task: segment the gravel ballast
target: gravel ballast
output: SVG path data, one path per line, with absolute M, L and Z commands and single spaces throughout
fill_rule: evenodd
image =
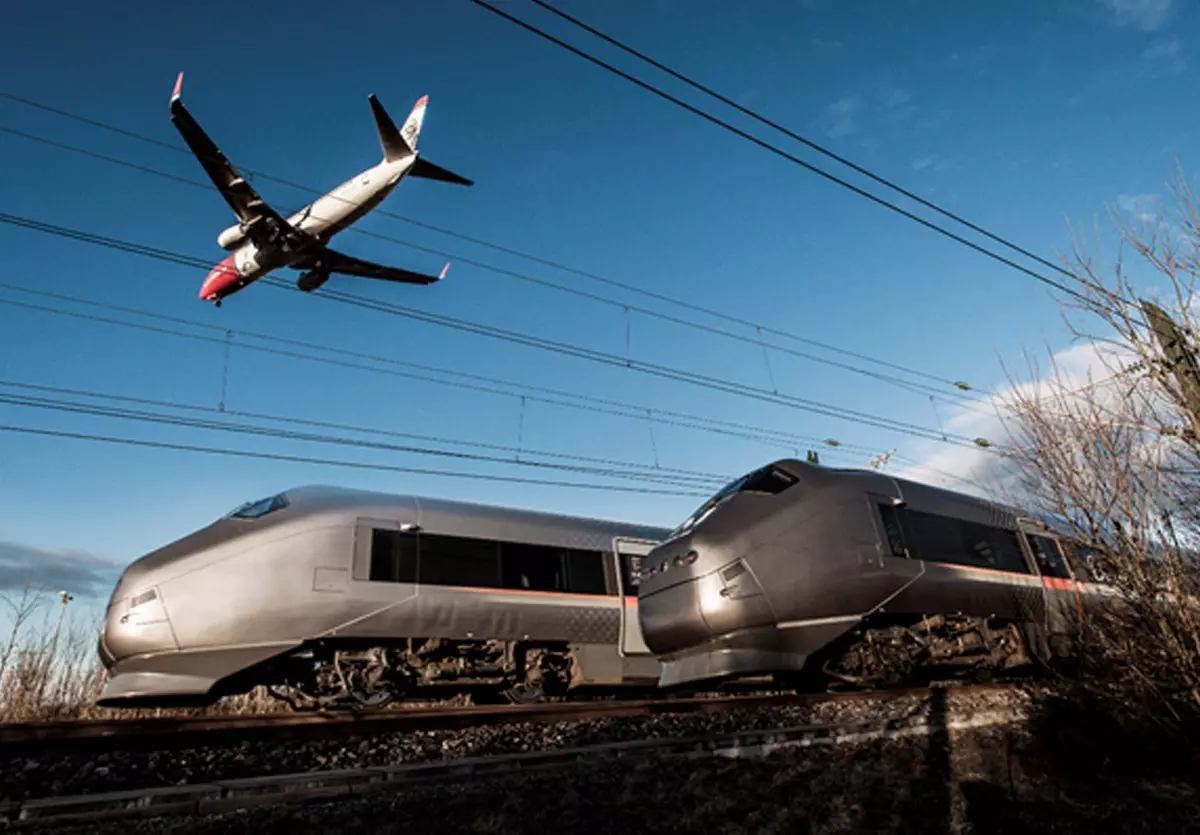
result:
M 168 751 L 118 751 L 94 756 L 53 756 L 16 758 L 0 762 L 0 800 L 6 801 L 191 784 L 220 780 L 331 769 L 365 768 L 496 754 L 552 750 L 605 743 L 656 738 L 706 735 L 816 723 L 837 723 L 905 717 L 928 710 L 928 698 L 914 695 L 899 698 L 828 702 L 782 707 L 731 710 L 701 714 L 670 714 L 550 723 L 523 723 L 454 730 L 386 734 L 367 738 L 246 743 L 222 747 L 210 746 Z M 946 698 L 946 713 L 956 715 L 1021 707 L 1028 699 L 1020 690 L 957 694 L 952 688 Z
M 55 826 L 52 831 L 84 835 L 139 835 L 143 833 L 266 835 L 318 832 L 391 833 L 536 833 L 561 832 L 616 833 L 899 833 L 942 832 L 988 835 L 1002 833 L 1195 832 L 1196 791 L 1181 781 L 1148 784 L 1110 777 L 1094 766 L 1083 781 L 1049 770 L 1025 727 L 1009 726 L 857 744 L 795 748 L 754 759 L 653 760 L 580 766 L 554 772 L 417 787 L 305 806 L 270 806 L 206 817 L 119 821 L 107 825 Z

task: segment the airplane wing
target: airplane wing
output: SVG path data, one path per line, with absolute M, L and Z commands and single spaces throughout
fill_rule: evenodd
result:
M 431 284 L 445 277 L 449 267 L 448 262 L 438 275 L 423 274 L 395 267 L 381 265 L 355 258 L 324 247 L 318 257 L 323 268 L 329 272 L 353 276 L 424 285 Z
M 280 235 L 294 235 L 299 233 L 286 220 L 267 204 L 255 190 L 238 172 L 187 110 L 181 99 L 182 72 L 179 74 L 170 102 L 170 113 L 172 121 L 208 175 L 245 228 L 247 237 L 258 246 L 267 245 Z

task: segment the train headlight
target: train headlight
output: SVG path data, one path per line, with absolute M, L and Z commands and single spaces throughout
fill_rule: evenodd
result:
M 696 551 L 692 550 L 687 553 L 662 560 L 655 566 L 647 566 L 641 573 L 641 579 L 648 579 L 652 577 L 663 573 L 673 568 L 692 565 L 698 560 L 698 554 Z

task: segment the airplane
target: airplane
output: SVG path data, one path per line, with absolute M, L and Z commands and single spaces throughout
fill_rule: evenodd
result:
M 312 292 L 324 284 L 333 273 L 424 285 L 443 279 L 449 269 L 449 263 L 435 276 L 369 262 L 329 249 L 328 240 L 369 213 L 391 193 L 406 175 L 469 186 L 474 183 L 418 156 L 417 144 L 429 96 L 420 97 L 399 131 L 374 94 L 368 96 L 384 158 L 286 219 L 269 206 L 242 177 L 190 114 L 181 100 L 182 72 L 178 76 L 170 101 L 171 120 L 240 221 L 219 233 L 217 243 L 231 254 L 210 270 L 201 287 L 198 297 L 219 307 L 223 299 L 283 266 L 303 271 L 296 284 L 302 292 Z

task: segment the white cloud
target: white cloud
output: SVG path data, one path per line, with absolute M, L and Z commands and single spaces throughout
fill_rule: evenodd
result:
M 1186 68 L 1186 62 L 1182 45 L 1178 38 L 1173 37 L 1156 41 L 1143 51 L 1142 58 L 1156 72 L 1160 74 L 1176 74 L 1181 72 Z
M 832 138 L 837 138 L 851 135 L 857 131 L 857 125 L 855 121 L 855 117 L 860 108 L 861 102 L 858 97 L 851 96 L 841 98 L 829 106 L 828 111 L 829 124 L 825 129 L 826 134 Z
M 913 160 L 910 166 L 916 171 L 920 171 L 928 169 L 936 171 L 944 169 L 946 165 L 945 161 L 939 154 L 928 154 Z
M 1110 347 L 1101 348 L 1089 343 L 1068 348 L 1053 354 L 1058 373 L 1057 380 L 1047 377 L 1003 387 L 969 406 L 953 409 L 944 423 L 946 432 L 973 438 L 984 438 L 994 445 L 1003 446 L 1012 443 L 1010 429 L 1001 416 L 1005 402 L 1010 402 L 1013 392 L 1046 397 L 1054 391 L 1092 386 L 1097 396 L 1111 398 L 1115 407 L 1120 389 L 1115 385 L 1105 385 L 1104 381 L 1117 369 L 1132 361 L 1131 355 Z M 986 449 L 928 442 L 922 450 L 908 456 L 921 462 L 902 469 L 890 470 L 895 476 L 1001 501 L 1019 500 L 1019 475 L 1015 462 Z
M 1142 222 L 1151 223 L 1159 219 L 1162 213 L 1161 205 L 1158 195 L 1150 193 L 1140 194 L 1122 194 L 1117 196 L 1117 206 L 1120 211 L 1133 217 Z
M 902 88 L 895 88 L 886 95 L 885 102 L 886 106 L 890 108 L 900 107 L 908 103 L 912 100 L 912 94 L 908 91 Z
M 812 37 L 812 45 L 819 49 L 832 50 L 841 49 L 844 45 L 843 41 L 836 39 L 825 39 L 819 36 Z
M 7 590 L 19 590 L 27 586 L 33 589 L 54 592 L 65 590 L 77 597 L 105 597 L 110 593 L 123 567 L 119 563 L 81 551 L 40 548 L 17 543 L 0 541 L 0 594 Z
M 1113 15 L 1119 26 L 1132 25 L 1144 31 L 1155 31 L 1165 24 L 1172 10 L 1173 0 L 1099 0 Z

